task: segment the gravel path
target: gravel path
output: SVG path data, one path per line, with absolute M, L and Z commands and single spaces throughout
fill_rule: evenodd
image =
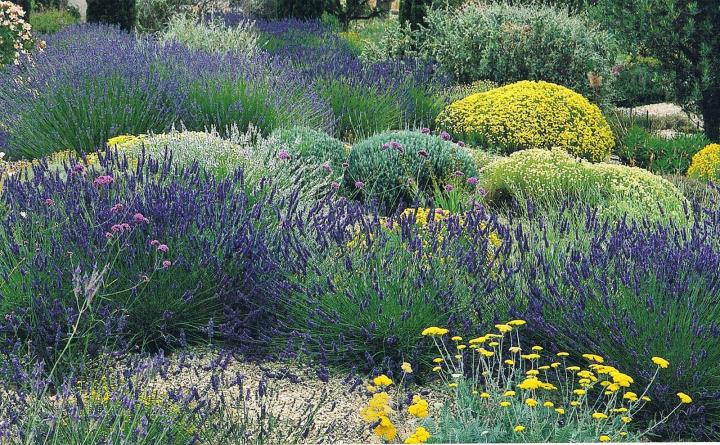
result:
M 267 362 L 263 363 L 248 362 L 239 357 L 232 357 L 224 364 L 226 376 L 243 375 L 243 388 L 254 393 L 261 381 L 267 381 L 272 401 L 269 410 L 280 419 L 284 419 L 290 424 L 301 422 L 309 404 L 320 404 L 308 442 L 338 443 L 381 443 L 380 439 L 372 434 L 359 415 L 360 409 L 365 406 L 369 398 L 365 390 L 368 379 L 363 379 L 364 383 L 353 388 L 352 382 L 348 382 L 345 375 L 331 373 L 329 381 L 325 383 L 318 378 L 313 367 L 290 363 Z M 166 379 L 157 378 L 150 387 L 164 392 L 169 389 L 185 387 L 190 384 L 202 387 L 210 384 L 211 373 L 201 371 L 213 367 L 212 362 L 218 358 L 218 351 L 212 349 L 194 350 L 185 356 L 189 359 L 178 359 L 178 355 L 170 357 L 172 371 Z M 397 424 L 399 437 L 408 437 L 418 424 L 415 418 L 401 424 Z M 424 398 L 429 399 L 431 415 L 439 413 L 443 402 L 430 391 Z M 233 387 L 225 392 L 228 408 L 233 410 L 233 402 L 240 398 L 238 389 Z M 246 405 L 252 417 L 261 408 L 246 396 Z M 183 362 L 182 366 L 175 366 L 178 360 Z M 405 421 L 411 416 L 402 416 Z M 421 389 L 409 388 L 416 391 Z

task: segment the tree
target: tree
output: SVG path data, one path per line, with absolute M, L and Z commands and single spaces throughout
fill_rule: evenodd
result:
M 706 136 L 714 141 L 720 140 L 720 34 L 717 28 L 720 23 L 720 2 L 716 0 L 603 0 L 600 6 L 602 12 L 611 22 L 612 28 L 618 30 L 620 35 L 638 44 L 642 50 L 659 59 L 665 69 L 674 74 L 676 98 L 685 105 L 695 105 L 703 117 Z
M 432 4 L 432 0 L 401 0 L 399 11 L 399 20 L 402 25 L 409 23 L 412 30 L 417 30 L 424 22 L 427 8 Z
M 110 24 L 119 25 L 121 29 L 128 30 L 132 30 L 135 24 L 136 18 L 136 4 L 135 0 L 87 0 L 87 21 Z
M 382 16 L 386 11 L 378 5 L 370 6 L 369 0 L 329 0 L 329 12 L 336 16 L 339 20 L 344 31 L 347 31 L 352 20 L 367 20 L 376 17 Z
M 277 3 L 277 15 L 281 17 L 291 17 L 305 20 L 316 19 L 320 18 L 327 9 L 328 5 L 328 0 L 279 0 Z

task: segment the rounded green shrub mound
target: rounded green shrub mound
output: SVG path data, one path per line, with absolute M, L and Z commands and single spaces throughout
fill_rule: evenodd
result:
M 606 160 L 610 155 L 615 142 L 611 128 L 598 107 L 579 94 L 567 88 L 547 82 L 521 81 L 482 93 L 474 94 L 451 104 L 437 117 L 437 125 L 458 137 L 480 146 L 488 146 L 505 154 L 521 150 L 562 148 L 574 155 L 595 162 Z
M 347 159 L 347 154 L 343 143 L 324 132 L 312 129 L 308 127 L 296 126 L 296 127 L 276 129 L 270 137 L 278 140 L 293 158 L 297 157 L 303 162 L 319 165 L 329 162 L 333 169 L 340 169 L 342 165 Z
M 581 14 L 569 14 L 565 8 L 537 5 L 510 5 L 505 2 L 467 2 L 462 8 L 432 8 L 428 10 L 425 29 L 419 32 L 419 42 L 413 42 L 421 57 L 435 62 L 441 70 L 462 84 L 480 80 L 488 80 L 501 84 L 505 84 L 522 80 L 543 80 L 563 85 L 587 95 L 604 96 L 612 90 L 614 77 L 611 72 L 616 60 L 615 42 L 611 34 Z M 598 75 L 599 84 L 590 85 L 587 75 L 592 72 Z
M 560 206 L 568 199 L 581 201 L 598 208 L 603 216 L 614 218 L 626 217 L 638 220 L 645 219 L 654 220 L 671 219 L 677 221 L 687 220 L 684 209 L 686 198 L 670 181 L 639 168 L 603 163 L 594 164 L 575 158 L 561 149 L 546 150 L 532 149 L 517 152 L 493 162 L 483 172 L 482 183 L 487 192 L 487 197 L 491 202 L 500 203 L 514 198 L 520 201 L 528 199 L 537 204 L 551 206 Z
M 477 170 L 474 161 L 467 150 L 438 136 L 410 131 L 390 131 L 371 137 L 356 144 L 352 148 L 344 178 L 345 188 L 354 197 L 368 202 L 375 199 L 387 209 L 391 210 L 401 202 L 412 203 L 418 196 L 418 192 L 430 190 L 434 187 L 442 187 L 446 180 L 457 172 L 461 172 L 465 177 L 477 176 Z
M 180 166 L 198 162 L 200 166 L 216 173 L 223 174 L 228 174 L 247 162 L 247 157 L 241 146 L 228 140 L 222 138 L 215 132 L 173 131 L 164 134 L 133 136 L 122 136 L 110 139 L 107 144 L 111 148 L 117 148 L 134 157 L 139 156 L 143 151 L 152 158 L 162 159 L 166 152 L 171 153 L 174 160 L 174 164 Z

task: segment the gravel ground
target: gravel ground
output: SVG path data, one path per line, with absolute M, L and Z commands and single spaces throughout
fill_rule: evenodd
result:
M 644 115 L 647 114 L 652 117 L 664 117 L 681 116 L 689 119 L 696 124 L 702 124 L 702 117 L 695 115 L 686 113 L 679 105 L 666 102 L 662 103 L 651 104 L 630 108 L 617 108 L 619 110 L 640 115 Z
M 254 391 L 262 380 L 269 381 L 269 392 L 273 394 L 273 401 L 269 410 L 275 415 L 291 424 L 301 422 L 309 402 L 320 405 L 309 441 L 329 443 L 381 443 L 380 439 L 372 434 L 359 415 L 359 410 L 366 405 L 369 396 L 365 390 L 368 379 L 362 379 L 365 383 L 352 390 L 352 383 L 346 380 L 347 375 L 331 373 L 329 381 L 325 383 L 317 378 L 314 367 L 290 363 L 267 362 L 263 363 L 249 362 L 239 357 L 230 359 L 225 370 L 226 375 L 242 375 L 245 388 Z M 196 372 L 210 366 L 211 362 L 218 357 L 218 352 L 211 349 L 204 350 L 194 350 L 189 355 L 188 366 L 177 367 L 180 372 L 165 379 L 158 378 L 152 386 L 162 391 L 191 384 L 201 387 L 210 383 L 210 373 Z M 437 391 L 430 391 L 424 398 L 429 399 L 431 415 L 439 413 L 442 403 L 436 395 Z M 410 434 L 418 424 L 413 418 L 401 425 L 397 424 L 399 436 L 404 438 Z M 258 412 L 260 406 L 251 402 L 247 406 L 252 416 Z M 236 388 L 232 388 L 225 394 L 231 394 L 228 400 L 236 399 L 239 394 Z M 170 357 L 171 362 L 177 361 L 177 356 Z M 421 391 L 418 387 L 409 390 Z M 229 409 L 233 409 L 228 402 Z

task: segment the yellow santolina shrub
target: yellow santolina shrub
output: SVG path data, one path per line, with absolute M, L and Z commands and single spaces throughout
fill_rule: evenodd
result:
M 709 144 L 693 156 L 691 165 L 688 170 L 687 175 L 691 178 L 716 182 L 720 182 L 720 144 Z
M 687 221 L 684 209 L 686 198 L 670 181 L 641 168 L 603 163 L 594 164 L 574 157 L 561 149 L 546 150 L 532 149 L 517 152 L 493 162 L 485 169 L 482 180 L 488 199 L 496 202 L 513 198 L 523 201 L 527 199 L 542 205 L 560 205 L 569 200 L 577 201 L 598 208 L 603 216 L 617 218 L 625 216 L 638 220 L 646 218 L 652 220 L 668 218 L 680 222 Z
M 574 155 L 595 162 L 606 160 L 610 155 L 615 143 L 612 131 L 598 107 L 579 94 L 565 87 L 542 81 L 522 81 L 481 93 L 474 94 L 451 104 L 437 117 L 436 124 L 459 138 L 482 147 L 489 146 L 505 154 L 526 149 L 551 149 L 559 146 Z

